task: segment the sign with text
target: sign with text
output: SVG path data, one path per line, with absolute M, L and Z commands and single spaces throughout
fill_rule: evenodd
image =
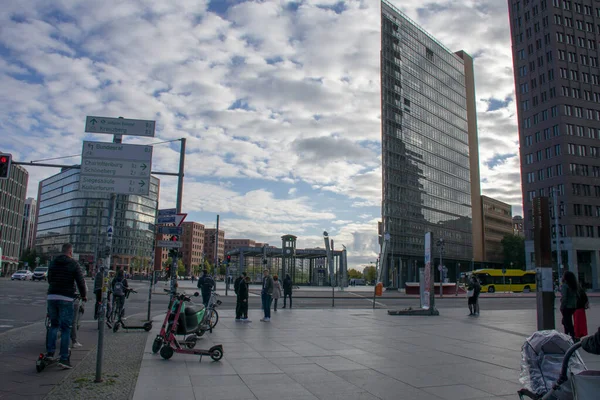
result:
M 158 240 L 157 243 L 157 247 L 166 248 L 182 248 L 183 246 L 183 242 L 179 241 L 162 240 Z
M 81 166 L 80 185 L 79 189 L 84 191 L 136 195 L 149 195 L 150 176 L 153 146 L 84 141 L 83 145 Z
M 159 234 L 174 235 L 182 235 L 183 233 L 183 227 L 167 226 L 161 226 L 158 228 Z
M 155 121 L 149 120 L 139 120 L 119 118 L 114 118 L 91 116 L 86 116 L 85 132 L 94 133 L 100 133 L 116 135 L 129 135 L 149 137 L 155 137 Z

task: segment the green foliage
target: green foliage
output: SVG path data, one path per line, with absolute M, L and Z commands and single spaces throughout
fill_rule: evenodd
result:
M 525 269 L 526 265 L 525 240 L 522 236 L 516 235 L 505 235 L 502 240 L 504 264 L 504 268 L 511 268 L 511 261 L 512 263 L 512 269 Z
M 376 267 L 372 266 L 367 266 L 369 267 L 365 267 L 365 268 L 363 271 L 364 278 L 369 282 L 376 280 L 377 276 L 377 274 Z
M 49 259 L 46 255 L 39 253 L 37 253 L 35 249 L 28 249 L 23 252 L 22 258 L 21 256 L 21 261 L 29 263 L 28 264 L 30 269 L 31 268 L 35 268 L 36 266 L 36 258 L 40 256 L 39 266 L 43 265 L 47 263 Z
M 359 279 L 363 278 L 363 273 L 355 269 L 349 269 L 347 275 L 348 275 L 348 279 Z

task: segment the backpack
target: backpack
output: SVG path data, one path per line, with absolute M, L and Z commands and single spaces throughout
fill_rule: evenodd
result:
M 123 284 L 121 280 L 116 280 L 113 286 L 113 295 L 118 296 L 125 296 Z
M 584 289 L 580 287 L 578 290 L 577 297 L 577 304 L 576 308 L 579 309 L 588 309 L 589 307 L 589 302 L 588 297 Z

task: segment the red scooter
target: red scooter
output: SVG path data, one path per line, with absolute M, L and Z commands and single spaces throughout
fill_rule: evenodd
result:
M 169 308 L 159 334 L 155 339 L 152 348 L 153 353 L 160 352 L 161 357 L 165 359 L 170 359 L 174 353 L 178 353 L 200 355 L 200 362 L 203 356 L 209 356 L 215 361 L 219 361 L 223 356 L 223 346 L 220 344 L 214 346 L 207 350 L 203 349 L 194 349 L 197 339 L 196 333 L 203 319 L 205 310 L 202 308 L 197 311 L 191 303 L 191 298 L 183 294 L 176 294 Z M 183 342 L 177 340 L 176 335 L 188 335 Z M 193 296 L 199 296 L 197 292 Z

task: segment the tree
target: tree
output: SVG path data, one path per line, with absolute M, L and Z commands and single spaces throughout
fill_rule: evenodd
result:
M 29 248 L 23 252 L 21 259 L 21 261 L 29 263 L 28 264 L 29 268 L 35 268 L 36 266 L 36 258 L 39 256 L 40 260 L 38 265 L 42 265 L 46 264 L 48 260 L 48 256 L 43 254 L 37 253 L 38 252 L 34 249 Z
M 177 271 L 178 275 L 182 275 L 185 274 L 185 268 L 183 262 L 179 257 L 177 263 L 178 266 Z M 164 267 L 171 266 L 172 266 L 172 259 L 170 256 L 164 263 Z M 183 273 L 181 272 L 182 270 L 183 272 Z
M 221 263 L 219 266 L 219 275 L 225 275 L 226 273 L 226 267 L 225 263 Z
M 365 267 L 363 271 L 363 274 L 366 280 L 369 282 L 376 280 L 377 276 L 376 277 L 377 273 L 376 268 L 373 266 L 367 266 L 369 267 Z
M 351 279 L 361 279 L 363 276 L 363 274 L 359 271 L 355 269 L 351 269 L 349 270 L 348 271 L 348 278 Z
M 512 262 L 512 268 L 517 269 L 525 269 L 526 263 L 525 242 L 523 237 L 518 235 L 508 234 L 510 235 L 505 235 L 501 242 L 503 248 L 504 268 L 510 268 Z

